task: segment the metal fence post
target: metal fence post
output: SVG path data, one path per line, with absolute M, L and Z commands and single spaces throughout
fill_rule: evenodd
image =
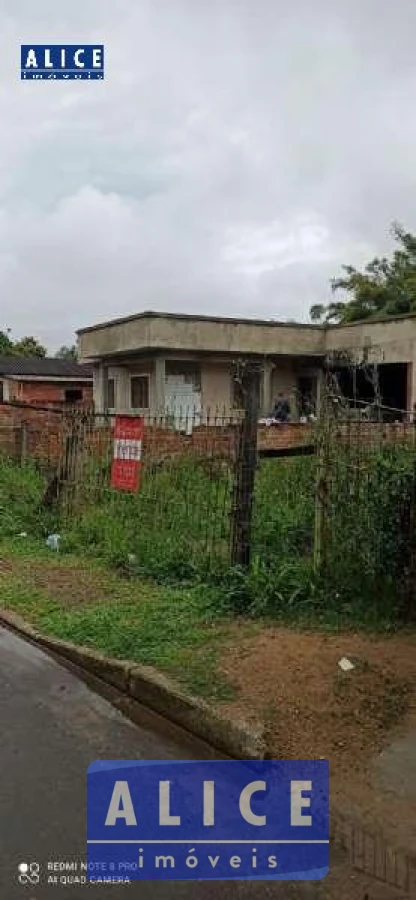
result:
M 314 571 L 318 574 L 322 569 L 324 558 L 326 525 L 329 483 L 329 459 L 331 435 L 329 406 L 325 388 L 321 393 L 320 404 L 320 418 L 317 428 L 317 461 L 315 495 L 315 518 L 314 527 L 313 560 Z
M 27 423 L 23 422 L 21 428 L 21 460 L 22 462 L 26 461 L 28 454 L 28 427 Z
M 25 422 L 21 422 L 15 430 L 15 456 L 17 461 L 21 464 L 27 459 L 28 440 L 27 425 Z
M 249 567 L 251 554 L 251 538 L 254 488 L 257 459 L 257 441 L 258 421 L 260 405 L 260 384 L 262 368 L 259 364 L 246 362 L 241 365 L 239 375 L 244 416 L 240 431 L 236 465 L 235 500 L 233 510 L 231 558 L 232 565 L 236 566 Z

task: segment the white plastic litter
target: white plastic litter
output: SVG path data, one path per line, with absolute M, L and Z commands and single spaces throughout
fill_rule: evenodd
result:
M 46 545 L 51 549 L 58 551 L 61 538 L 62 537 L 58 534 L 52 534 L 50 535 L 49 535 L 46 541 Z
M 345 672 L 349 671 L 355 668 L 354 664 L 348 659 L 348 658 L 344 657 L 338 661 L 338 666 Z
M 23 531 L 18 534 L 18 536 L 23 538 L 27 537 L 27 533 Z

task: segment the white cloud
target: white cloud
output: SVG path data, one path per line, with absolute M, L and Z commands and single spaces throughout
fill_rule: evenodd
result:
M 0 22 L 3 43 L 0 64 L 0 260 L 1 327 L 10 326 L 16 334 L 35 332 L 53 349 L 82 325 L 146 308 L 293 318 L 306 315 L 310 304 L 328 299 L 328 281 L 344 261 L 358 264 L 388 246 L 387 230 L 392 219 L 402 219 L 409 228 L 416 228 L 414 207 L 416 128 L 411 114 L 416 76 L 413 41 L 416 10 L 404 0 L 380 13 L 378 3 L 295 0 L 294 4 L 224 0 L 196 4 L 189 0 L 141 0 L 140 5 L 122 0 L 84 0 L 83 4 L 3 0 Z M 103 83 L 20 83 L 18 71 L 20 42 L 105 42 L 107 78 Z

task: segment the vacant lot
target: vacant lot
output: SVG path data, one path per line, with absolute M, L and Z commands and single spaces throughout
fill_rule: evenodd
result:
M 0 587 L 2 607 L 17 611 L 43 631 L 119 658 L 154 666 L 178 680 L 187 689 L 221 705 L 228 714 L 264 724 L 271 755 L 282 758 L 322 757 L 331 760 L 333 802 L 352 814 L 367 818 L 371 829 L 381 824 L 391 843 L 416 847 L 416 807 L 411 798 L 380 789 L 374 778 L 374 760 L 399 734 L 415 733 L 416 638 L 412 630 L 399 629 L 401 574 L 404 569 L 413 472 L 407 452 L 395 447 L 353 466 L 342 456 L 334 463 L 330 502 L 327 508 L 327 562 L 324 581 L 316 578 L 312 566 L 315 513 L 316 472 L 314 459 L 265 460 L 257 472 L 253 527 L 253 556 L 250 571 L 229 570 L 229 551 L 233 472 L 214 461 L 181 460 L 146 473 L 139 496 L 116 496 L 107 489 L 107 474 L 92 468 L 80 494 L 78 512 L 64 519 L 53 503 L 45 503 L 46 480 L 30 464 L 20 467 L 5 463 L 0 467 Z M 62 532 L 61 552 L 55 553 L 44 546 L 47 533 Z M 344 655 L 354 662 L 354 669 L 344 674 L 337 663 Z
M 355 456 L 355 451 L 334 453 L 328 465 L 324 502 L 315 457 L 262 460 L 256 473 L 251 536 L 251 566 L 248 572 L 231 566 L 232 523 L 235 517 L 235 473 L 228 462 L 213 458 L 186 456 L 145 463 L 140 493 L 128 496 L 109 490 L 108 465 L 100 466 L 95 459 L 81 460 L 77 483 L 63 488 L 60 506 L 55 501 L 51 482 L 29 463 L 20 466 L 2 459 L 0 469 L 0 538 L 16 536 L 22 531 L 39 540 L 52 531 L 62 533 L 61 551 L 104 562 L 112 570 L 171 584 L 209 584 L 221 591 L 220 607 L 233 613 L 264 617 L 277 621 L 336 627 L 364 626 L 383 630 L 416 617 L 411 588 L 416 562 L 410 531 L 415 512 L 415 477 L 412 453 L 404 446 L 386 446 L 372 453 Z M 322 566 L 314 567 L 318 520 Z M 72 504 L 66 505 L 68 490 Z
M 342 778 L 364 768 L 369 758 L 384 746 L 388 734 L 404 721 L 415 700 L 416 676 L 416 636 L 410 632 L 388 635 L 310 631 L 274 626 L 242 617 L 236 619 L 218 612 L 218 598 L 215 589 L 201 586 L 179 588 L 118 576 L 100 564 L 69 555 L 62 556 L 22 540 L 4 544 L 0 554 L 0 586 L 2 607 L 16 611 L 48 633 L 99 650 L 112 656 L 154 666 L 170 674 L 193 692 L 224 704 L 230 715 L 261 721 L 266 726 L 271 753 L 281 758 L 330 758 L 333 775 Z M 353 660 L 356 668 L 344 674 L 337 663 L 344 655 Z
M 381 788 L 374 777 L 374 759 L 399 735 L 416 733 L 416 635 L 408 632 L 387 635 L 310 631 L 273 626 L 262 621 L 219 614 L 216 590 L 207 587 L 179 588 L 119 576 L 99 563 L 69 555 L 61 556 L 23 538 L 0 544 L 0 591 L 2 607 L 16 611 L 43 631 L 97 649 L 112 656 L 152 665 L 172 676 L 191 691 L 221 706 L 227 715 L 265 724 L 271 756 L 279 758 L 329 758 L 331 773 L 331 802 L 334 810 L 364 823 L 370 833 L 382 831 L 389 844 L 416 852 L 416 798 Z M 333 848 L 333 869 L 321 887 L 322 900 L 400 900 L 404 895 L 391 886 L 380 884 L 352 869 L 343 855 Z M 355 669 L 343 674 L 337 663 L 345 655 L 354 662 Z

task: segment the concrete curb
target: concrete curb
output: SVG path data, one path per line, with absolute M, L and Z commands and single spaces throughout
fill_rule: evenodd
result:
M 0 608 L 0 624 L 42 647 L 79 672 L 97 679 L 111 688 L 115 688 L 129 700 L 133 699 L 189 733 L 229 756 L 242 759 L 265 759 L 267 751 L 266 742 L 262 731 L 251 728 L 244 722 L 234 723 L 204 702 L 184 693 L 176 684 L 152 668 L 108 658 L 88 648 L 79 647 L 69 642 L 46 636 L 18 615 Z M 353 867 L 357 870 L 380 882 L 402 890 L 416 890 L 416 858 L 408 854 L 405 849 L 391 847 L 384 840 L 382 835 L 367 831 L 362 822 L 349 819 L 339 810 L 332 808 L 330 833 L 332 841 L 346 852 Z
M 153 668 L 108 658 L 91 649 L 78 646 L 63 640 L 47 636 L 28 623 L 18 614 L 0 609 L 0 623 L 58 656 L 120 691 L 128 697 L 148 707 L 166 719 L 229 756 L 242 759 L 264 759 L 266 752 L 266 743 L 262 731 L 252 728 L 244 722 L 233 722 L 205 702 L 185 693 L 178 685 Z

